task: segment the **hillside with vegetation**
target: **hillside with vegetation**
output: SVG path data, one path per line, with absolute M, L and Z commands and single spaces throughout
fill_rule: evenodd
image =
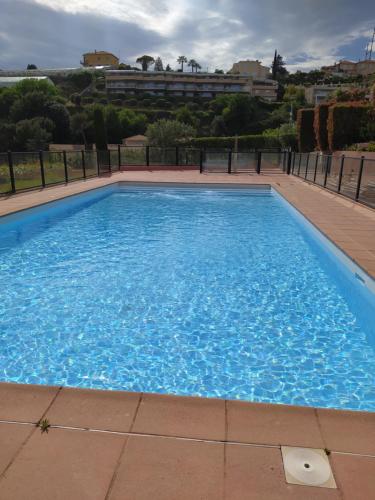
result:
M 110 97 L 106 92 L 103 71 L 81 71 L 64 77 L 58 76 L 52 77 L 54 86 L 45 81 L 25 80 L 13 87 L 0 89 L 0 151 L 14 150 L 25 151 L 48 149 L 49 144 L 81 144 L 87 149 L 99 141 L 101 146 L 121 143 L 124 138 L 137 134 L 158 135 L 154 129 L 158 127 L 165 129 L 165 120 L 172 123 L 167 125 L 169 130 L 178 123 L 186 124 L 188 132 L 182 137 L 178 135 L 178 142 L 185 141 L 194 146 L 217 147 L 234 147 L 235 143 L 242 147 L 297 147 L 297 138 L 295 124 L 298 110 L 306 107 L 304 90 L 299 83 L 314 81 L 323 76 L 318 72 L 302 73 L 290 75 L 286 72 L 281 56 L 277 55 L 273 68 L 274 78 L 278 80 L 282 93 L 279 102 L 271 103 L 258 98 L 243 94 L 224 95 L 211 99 L 176 96 L 154 96 L 146 93 L 135 95 L 118 94 Z M 170 133 L 169 146 L 176 142 L 176 133 Z M 100 115 L 104 124 L 99 133 L 97 125 Z

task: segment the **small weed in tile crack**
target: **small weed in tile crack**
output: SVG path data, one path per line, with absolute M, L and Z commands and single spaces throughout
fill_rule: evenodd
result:
M 41 433 L 48 433 L 50 426 L 49 420 L 47 419 L 42 419 L 35 425 L 41 429 Z

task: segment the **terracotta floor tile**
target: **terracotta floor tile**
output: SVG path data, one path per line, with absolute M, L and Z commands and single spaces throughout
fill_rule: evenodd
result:
M 130 436 L 113 487 L 109 496 L 109 500 L 200 500 L 218 500 L 223 498 L 224 449 L 224 445 L 219 443 L 208 443 L 168 438 Z
M 34 433 L 4 476 L 0 481 L 1 500 L 103 500 L 108 489 L 125 440 L 123 436 L 92 432 L 55 429 L 51 429 L 48 434 L 39 431 Z
M 282 405 L 256 404 L 250 405 L 246 403 L 237 401 L 228 401 L 227 406 L 228 432 L 227 437 L 228 441 L 253 443 L 258 444 L 284 445 L 320 448 L 324 447 L 314 409 L 305 407 L 295 407 Z
M 340 496 L 337 490 L 286 484 L 281 453 L 279 449 L 238 445 L 226 445 L 225 488 L 225 500 L 320 500 L 326 499 L 339 500 Z
M 0 420 L 10 420 L 37 423 L 53 400 L 59 389 L 55 387 L 31 385 L 7 383 L 0 383 Z
M 365 454 L 371 454 L 375 455 L 375 413 L 371 412 L 341 411 L 325 409 L 318 409 L 317 412 L 321 430 L 326 446 L 329 450 Z
M 344 500 L 373 500 L 375 497 L 375 458 L 366 457 L 355 455 L 342 455 L 333 453 L 331 456 L 331 463 L 338 486 L 342 492 Z
M 225 400 L 205 398 L 194 398 L 174 396 L 168 396 L 152 394 L 144 394 L 140 405 L 133 429 L 134 432 L 171 436 L 212 439 L 213 440 L 225 440 Z
M 134 419 L 140 396 L 140 394 L 128 392 L 91 390 L 63 388 L 49 410 L 47 416 L 51 424 L 76 427 L 105 430 L 128 432 Z
M 30 425 L 10 424 L 0 423 L 0 476 L 26 440 L 35 429 L 35 427 Z

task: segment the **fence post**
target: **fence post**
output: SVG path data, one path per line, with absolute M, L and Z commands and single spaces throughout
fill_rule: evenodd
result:
M 121 147 L 122 146 L 118 145 L 118 169 L 120 172 L 121 168 Z
M 111 160 L 111 153 L 110 149 L 107 150 L 108 156 L 108 163 L 109 173 L 113 172 L 112 171 Z
M 232 173 L 232 151 L 233 150 L 229 149 L 228 156 L 228 168 L 227 173 L 230 174 Z
M 13 161 L 12 153 L 9 149 L 8 154 L 8 159 L 9 173 L 11 185 L 11 189 L 12 193 L 16 193 L 15 180 L 14 174 Z
M 65 177 L 65 182 L 68 183 L 68 176 L 67 159 L 66 152 L 64 149 L 63 154 L 64 169 Z
M 292 156 L 292 152 L 290 151 L 288 151 L 287 154 L 287 175 L 290 175 L 291 171 Z
M 293 155 L 292 166 L 292 174 L 295 175 L 295 165 L 296 157 L 296 153 L 295 151 L 291 154 Z
M 179 166 L 179 148 L 180 147 L 176 146 L 176 152 L 175 150 L 176 154 L 175 159 L 176 159 L 175 164 L 176 162 L 176 166 Z
M 262 152 L 260 151 L 258 151 L 257 156 L 258 154 L 257 159 L 257 165 L 256 170 L 257 174 L 260 174 L 261 170 L 262 154 Z
M 329 157 L 327 154 L 327 158 L 325 172 L 324 183 L 324 187 L 326 187 L 328 174 L 328 167 Z
M 86 179 L 86 172 L 85 157 L 85 153 L 83 149 L 81 152 L 82 169 L 83 173 L 83 178 Z
M 204 173 L 203 172 L 203 149 L 200 149 L 200 174 Z
M 362 178 L 364 163 L 365 156 L 362 156 L 361 159 L 359 172 L 357 185 L 356 194 L 355 200 L 358 201 L 360 193 L 361 182 Z
M 315 165 L 314 175 L 313 182 L 316 183 L 317 170 L 319 158 L 319 154 L 317 152 L 316 156 Z
M 341 158 L 341 162 L 340 166 L 339 177 L 338 181 L 337 192 L 340 193 L 341 189 L 342 180 L 344 165 L 345 157 L 344 153 Z
M 307 156 L 306 164 L 305 175 L 305 181 L 307 178 L 308 169 L 309 163 L 310 153 L 308 153 Z
M 146 166 L 149 166 L 150 162 L 149 159 L 150 161 L 149 154 L 149 146 L 146 146 Z
M 43 157 L 43 153 L 40 149 L 39 154 L 40 171 L 41 175 L 42 187 L 45 187 L 45 177 L 44 166 Z

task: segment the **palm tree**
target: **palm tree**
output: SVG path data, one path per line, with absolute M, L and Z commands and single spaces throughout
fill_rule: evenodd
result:
M 195 69 L 197 73 L 199 68 L 199 70 L 202 68 L 200 64 L 196 62 L 195 65 Z
M 193 59 L 192 59 L 188 62 L 188 66 L 191 67 L 191 70 L 193 73 L 196 66 L 197 62 Z
M 184 63 L 187 63 L 187 58 L 184 56 L 179 56 L 177 60 L 178 63 L 181 64 L 181 70 L 183 73 L 183 69 Z
M 153 64 L 154 64 L 155 61 L 153 57 L 152 56 L 144 55 L 140 57 L 136 60 L 137 65 L 138 64 L 141 64 L 142 66 L 142 71 L 147 71 L 149 66 Z

